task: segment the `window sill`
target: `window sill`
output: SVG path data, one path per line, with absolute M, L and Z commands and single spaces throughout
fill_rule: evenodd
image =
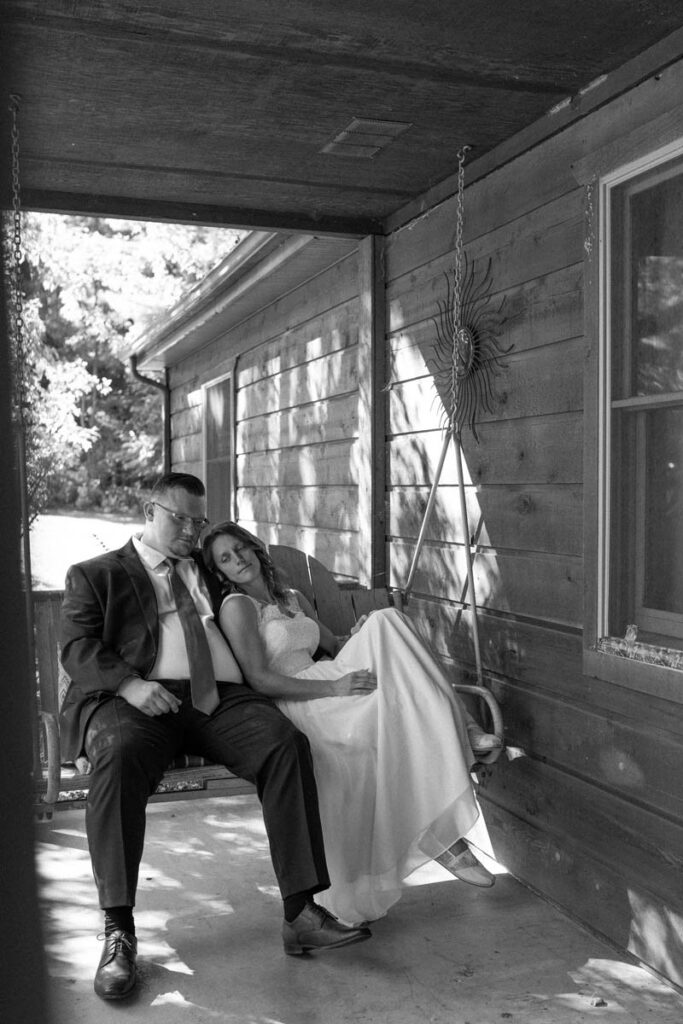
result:
M 608 681 L 632 690 L 678 703 L 683 705 L 683 652 L 641 643 L 630 644 L 618 638 L 603 638 L 592 647 L 584 650 L 583 665 L 584 675 Z
M 631 660 L 661 667 L 683 670 L 683 650 L 641 641 L 630 642 L 622 638 L 606 637 L 597 641 L 596 650 L 600 653 L 628 658 Z

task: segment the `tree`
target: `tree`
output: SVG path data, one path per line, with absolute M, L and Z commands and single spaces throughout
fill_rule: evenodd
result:
M 163 315 L 240 241 L 245 233 L 230 229 L 29 213 L 23 215 L 24 260 L 21 273 L 25 300 L 25 389 L 27 397 L 26 452 L 28 484 L 32 515 L 49 506 L 124 510 L 137 506 L 140 487 L 148 486 L 161 469 L 161 412 L 158 392 L 134 379 L 127 369 L 130 340 L 144 329 L 153 317 Z

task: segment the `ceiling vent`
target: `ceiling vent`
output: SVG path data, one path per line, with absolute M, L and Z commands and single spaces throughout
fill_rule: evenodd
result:
M 340 156 L 358 158 L 372 158 L 396 138 L 413 125 L 409 123 L 372 119 L 354 118 L 347 127 L 322 148 L 321 152 Z

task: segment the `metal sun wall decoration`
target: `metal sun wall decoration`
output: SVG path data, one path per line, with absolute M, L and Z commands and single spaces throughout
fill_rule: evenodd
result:
M 470 265 L 465 254 L 456 252 L 456 259 L 461 261 L 461 279 L 456 268 L 452 278 L 446 273 L 447 291 L 446 300 L 438 303 L 440 314 L 434 321 L 438 339 L 433 348 L 435 369 L 434 380 L 444 405 L 443 415 L 449 431 L 459 436 L 465 426 L 470 428 L 475 439 L 479 443 L 476 427 L 477 417 L 481 410 L 493 412 L 495 398 L 494 381 L 506 364 L 502 360 L 513 348 L 512 344 L 505 349 L 496 337 L 506 320 L 502 315 L 505 297 L 495 309 L 490 300 L 492 287 L 491 264 L 490 258 L 484 274 L 477 278 L 474 265 Z

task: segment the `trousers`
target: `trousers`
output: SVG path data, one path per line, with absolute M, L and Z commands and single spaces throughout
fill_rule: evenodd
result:
M 93 872 L 101 907 L 134 906 L 145 833 L 147 803 L 173 758 L 182 753 L 196 754 L 226 767 L 239 777 L 254 783 L 261 803 L 274 872 L 283 898 L 302 892 L 318 892 L 330 887 L 309 741 L 268 698 L 239 683 L 218 683 L 220 704 L 210 717 L 192 707 L 189 681 L 163 680 L 163 684 L 182 701 L 179 712 L 149 717 L 117 695 L 99 705 L 90 717 L 85 734 L 85 752 L 92 766 L 86 812 L 86 828 Z

